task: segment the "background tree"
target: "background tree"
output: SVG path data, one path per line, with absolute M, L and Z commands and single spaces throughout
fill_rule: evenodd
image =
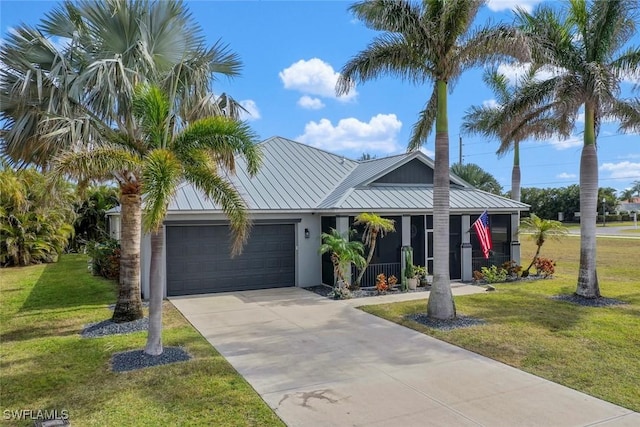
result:
M 596 147 L 596 139 L 599 121 L 604 117 L 625 118 L 623 105 L 630 105 L 617 97 L 621 77 L 640 68 L 640 50 L 636 47 L 624 48 L 636 31 L 637 2 L 628 0 L 574 0 L 564 2 L 561 8 L 549 5 L 539 5 L 532 14 L 521 9 L 517 14 L 517 21 L 530 40 L 535 63 L 558 71 L 550 78 L 531 86 L 519 103 L 515 103 L 514 110 L 525 105 L 533 105 L 543 102 L 556 102 L 556 113 L 559 118 L 575 118 L 582 107 L 585 115 L 583 148 L 580 165 L 581 254 L 576 295 L 587 298 L 596 298 L 601 295 L 596 271 L 596 220 L 598 180 L 598 165 Z
M 634 193 L 633 189 L 624 189 L 626 190 L 622 190 L 620 195 L 619 198 L 620 201 L 624 201 L 630 203 L 632 203 L 634 198 Z
M 461 164 L 459 163 L 455 163 L 450 168 L 451 172 L 476 188 L 484 191 L 499 195 L 501 195 L 503 190 L 502 187 L 494 176 L 477 165 L 472 163 Z
M 176 108 L 182 114 L 194 117 L 238 110 L 228 97 L 212 97 L 210 87 L 214 74 L 232 77 L 239 73 L 241 65 L 237 56 L 221 44 L 205 47 L 201 28 L 190 15 L 185 4 L 180 1 L 117 0 L 99 2 L 84 0 L 76 3 L 66 2 L 47 15 L 38 28 L 22 26 L 11 33 L 0 49 L 0 60 L 6 65 L 0 72 L 1 119 L 7 124 L 3 137 L 2 152 L 14 163 L 34 163 L 47 166 L 53 156 L 65 151 L 95 150 L 92 163 L 57 167 L 58 172 L 72 175 L 81 182 L 90 177 L 115 180 L 119 188 L 121 208 L 121 262 L 118 299 L 112 320 L 119 322 L 142 318 L 140 292 L 141 178 L 137 158 L 145 153 L 140 126 L 131 113 L 135 85 L 146 82 L 152 82 L 169 91 L 175 92 Z M 68 42 L 61 47 L 51 44 L 49 38 L 60 38 Z M 114 170 L 115 163 L 127 168 Z
M 72 206 L 75 197 L 72 186 L 64 181 L 57 182 L 53 194 L 44 174 L 32 168 L 16 170 L 5 164 L 0 164 L 0 266 L 24 266 L 37 263 L 55 262 L 73 235 L 74 212 Z
M 84 197 L 81 201 L 74 203 L 74 209 L 76 214 L 76 218 L 73 224 L 74 228 L 74 237 L 69 245 L 71 250 L 80 251 L 89 241 L 98 242 L 102 242 L 108 237 L 107 232 L 107 220 L 105 215 L 108 210 L 118 205 L 118 194 L 116 188 L 103 185 L 88 188 L 84 193 Z
M 513 149 L 513 164 L 510 196 L 512 200 L 520 201 L 520 184 L 521 180 L 520 159 L 520 143 L 529 138 L 543 139 L 562 131 L 567 134 L 568 129 L 551 116 L 551 104 L 545 105 L 525 105 L 519 112 L 509 107 L 509 103 L 513 102 L 519 98 L 518 91 L 526 89 L 534 80 L 537 71 L 535 67 L 529 67 L 528 71 L 519 80 L 515 86 L 510 86 L 507 77 L 494 69 L 487 70 L 483 76 L 484 82 L 492 91 L 496 99 L 497 105 L 491 105 L 473 106 L 468 110 L 463 119 L 462 129 L 465 134 L 479 134 L 486 137 L 499 139 L 500 145 L 497 151 L 498 156 L 503 156 Z
M 364 264 L 359 273 L 355 282 L 355 287 L 359 287 L 363 276 L 373 257 L 378 237 L 383 238 L 385 233 L 391 232 L 395 232 L 394 220 L 383 218 L 378 215 L 371 213 L 362 213 L 355 217 L 354 225 L 363 225 L 364 227 L 362 238 L 363 243 L 369 247 L 368 255 Z
M 635 195 L 639 197 L 640 197 L 640 181 L 634 181 L 631 188 Z
M 365 260 L 363 256 L 364 252 L 364 245 L 360 242 L 350 240 L 350 235 L 354 234 L 354 230 L 344 235 L 332 228 L 329 233 L 321 233 L 322 243 L 319 250 L 320 254 L 329 253 L 334 269 L 334 286 L 338 286 L 342 281 L 348 288 L 350 284 L 346 278 L 346 273 L 352 264 L 360 268 L 364 267 Z
M 369 81 L 386 74 L 420 84 L 428 82 L 433 83 L 431 95 L 413 128 L 408 148 L 413 151 L 423 145 L 435 125 L 434 211 L 434 278 L 426 313 L 433 318 L 450 319 L 455 317 L 455 306 L 450 285 L 449 260 L 449 142 L 447 110 L 447 93 L 449 86 L 468 68 L 512 56 L 527 60 L 527 50 L 517 32 L 505 25 L 483 28 L 472 32 L 471 27 L 478 11 L 484 2 L 479 0 L 426 0 L 420 3 L 404 0 L 374 0 L 355 3 L 348 9 L 369 28 L 382 32 L 364 49 L 347 62 L 342 69 L 336 88 L 338 94 L 348 93 L 358 82 Z
M 527 277 L 531 268 L 539 256 L 542 246 L 547 239 L 558 239 L 568 233 L 568 230 L 559 221 L 543 219 L 540 218 L 533 213 L 529 218 L 523 218 L 520 224 L 519 232 L 524 233 L 531 234 L 532 239 L 536 242 L 537 249 L 532 261 L 526 269 L 522 273 L 522 277 Z
M 259 148 L 255 145 L 257 138 L 247 124 L 225 117 L 213 117 L 196 120 L 182 128 L 176 127 L 179 122 L 172 111 L 173 101 L 156 86 L 141 86 L 137 91 L 133 104 L 135 116 L 139 119 L 145 136 L 143 140 L 148 150 L 141 160 L 142 193 L 145 200 L 143 215 L 143 230 L 151 234 L 149 330 L 145 353 L 156 356 L 163 352 L 162 339 L 162 302 L 164 295 L 162 271 L 164 244 L 164 232 L 162 228 L 168 207 L 180 183 L 189 182 L 220 207 L 229 220 L 234 239 L 231 251 L 234 255 L 240 253 L 248 234 L 250 223 L 244 201 L 228 178 L 236 172 L 236 156 L 240 156 L 246 161 L 248 174 L 253 177 L 257 172 L 260 164 Z

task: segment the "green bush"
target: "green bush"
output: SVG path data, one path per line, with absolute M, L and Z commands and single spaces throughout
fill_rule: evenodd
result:
M 495 265 L 488 268 L 486 267 L 482 267 L 481 270 L 483 276 L 487 283 L 492 283 L 505 282 L 507 277 L 507 272 L 506 270 Z
M 87 252 L 90 258 L 90 268 L 93 275 L 101 276 L 110 279 L 118 279 L 120 267 L 120 243 L 116 240 L 110 238 L 103 242 L 98 242 L 94 241 L 87 244 Z

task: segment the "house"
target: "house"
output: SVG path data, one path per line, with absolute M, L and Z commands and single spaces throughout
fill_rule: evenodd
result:
M 371 212 L 395 220 L 396 231 L 379 240 L 371 270 L 399 272 L 401 247 L 411 245 L 414 251 L 414 264 L 433 268 L 433 161 L 420 151 L 360 162 L 280 137 L 273 137 L 261 143 L 263 164 L 258 174 L 250 179 L 242 159 L 237 162 L 237 176 L 231 178 L 248 205 L 253 224 L 250 236 L 241 255 L 234 258 L 229 257 L 229 231 L 225 217 L 219 208 L 192 186 L 183 183 L 170 205 L 164 226 L 166 295 L 170 296 L 290 286 L 304 287 L 333 282 L 332 266 L 328 256 L 319 254 L 322 233 L 334 228 L 341 232 L 348 231 L 358 213 Z M 475 189 L 458 177 L 451 175 L 450 212 L 450 270 L 452 279 L 471 280 L 473 270 L 489 264 L 498 264 L 511 259 L 519 262 L 520 250 L 516 231 L 521 211 L 528 210 L 528 205 Z M 484 210 L 488 210 L 494 250 L 490 260 L 485 260 L 471 225 Z M 141 278 L 143 294 L 148 295 L 150 243 L 147 235 L 143 240 Z M 112 229 L 118 230 L 118 215 L 111 215 Z

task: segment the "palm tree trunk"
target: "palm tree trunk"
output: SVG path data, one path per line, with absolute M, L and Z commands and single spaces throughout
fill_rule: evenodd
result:
M 541 249 L 542 244 L 538 244 L 537 246 L 537 250 L 531 262 L 528 267 L 524 271 L 522 275 L 523 277 L 527 277 L 529 274 L 530 268 L 532 267 L 536 260 L 539 256 Z
M 362 278 L 372 259 L 375 250 L 377 239 L 377 233 L 372 232 L 371 239 L 369 243 L 369 253 L 366 260 L 365 266 L 361 270 L 356 280 L 355 285 L 360 288 Z
M 584 144 L 581 156 L 580 171 L 580 229 L 581 233 L 580 252 L 580 266 L 576 294 L 586 298 L 596 298 L 601 297 L 596 269 L 596 231 L 597 211 L 598 177 L 597 153 L 595 143 L 595 108 L 587 104 L 585 108 L 585 121 Z
M 439 79 L 436 83 L 437 89 L 437 105 L 435 155 L 434 186 L 434 208 L 433 212 L 434 218 L 434 276 L 427 307 L 427 316 L 438 319 L 451 319 L 456 317 L 455 306 L 451 289 L 449 263 L 449 222 L 450 197 L 449 184 L 450 179 L 449 172 L 449 143 L 447 109 L 447 83 Z
M 112 319 L 115 322 L 127 322 L 139 319 L 143 317 L 140 289 L 140 250 L 141 228 L 141 198 L 139 190 L 128 191 L 121 187 L 121 252 L 119 286 L 118 298 Z
M 162 260 L 162 255 L 164 244 L 164 231 L 161 227 L 160 231 L 154 231 L 151 235 L 150 280 L 149 295 L 149 323 L 148 336 L 144 353 L 155 356 L 162 354 L 163 350 L 162 339 L 162 315 L 163 305 Z
M 514 144 L 514 162 L 512 172 L 511 197 L 512 200 L 520 202 L 520 191 L 521 175 L 519 163 L 519 142 L 515 141 Z

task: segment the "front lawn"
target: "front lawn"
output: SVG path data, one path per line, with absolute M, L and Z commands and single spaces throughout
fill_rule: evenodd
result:
M 0 420 L 8 425 L 34 425 L 32 420 L 6 420 L 8 411 L 33 410 L 33 416 L 39 410 L 67 412 L 72 426 L 158 426 L 162 425 L 217 426 L 283 426 L 281 421 L 246 382 L 169 303 L 165 303 L 164 322 L 164 345 L 169 346 L 183 346 L 194 358 L 189 361 L 119 374 L 109 371 L 109 359 L 116 352 L 144 348 L 146 332 L 89 339 L 80 337 L 79 333 L 87 323 L 109 319 L 111 315 L 108 305 L 115 302 L 115 288 L 113 282 L 90 276 L 87 270 L 87 258 L 81 255 L 66 255 L 56 264 L 0 270 L 0 406 L 3 413 Z
M 555 279 L 495 285 L 497 291 L 455 298 L 458 313 L 486 320 L 486 324 L 447 332 L 431 329 L 404 317 L 426 311 L 426 300 L 362 307 L 363 310 L 531 373 L 636 411 L 640 411 L 640 267 L 638 260 L 640 240 L 598 238 L 598 275 L 603 296 L 620 300 L 629 304 L 603 308 L 590 308 L 554 300 L 550 296 L 561 294 L 570 294 L 575 291 L 579 261 L 579 238 L 570 236 L 559 242 L 549 241 L 544 244 L 541 255 L 557 261 Z M 529 237 L 522 236 L 522 263 L 527 265 L 536 250 Z

